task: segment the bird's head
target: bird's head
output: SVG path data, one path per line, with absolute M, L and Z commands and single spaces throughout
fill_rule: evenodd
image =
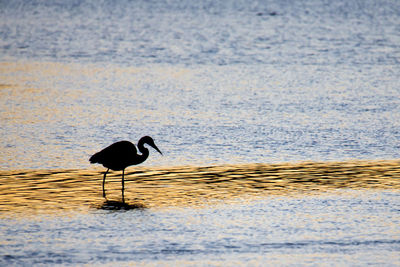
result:
M 149 136 L 145 136 L 141 138 L 139 142 L 142 142 L 143 144 L 147 144 L 154 148 L 157 151 L 162 155 L 162 153 L 155 144 L 153 139 Z

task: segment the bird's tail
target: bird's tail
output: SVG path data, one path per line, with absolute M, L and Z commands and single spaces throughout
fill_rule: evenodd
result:
M 97 154 L 92 155 L 89 160 L 91 164 L 97 163 L 101 163 L 98 161 L 100 160 L 100 156 L 99 153 L 95 153 Z

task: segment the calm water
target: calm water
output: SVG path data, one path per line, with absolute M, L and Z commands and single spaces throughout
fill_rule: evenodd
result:
M 400 152 L 400 1 L 322 1 L 173 1 L 0 1 L 0 188 L 0 265 L 62 264 L 147 265 L 314 265 L 399 265 L 400 259 L 398 160 Z M 115 141 L 126 139 L 136 142 L 143 135 L 151 135 L 165 156 L 152 153 L 140 173 L 129 167 L 126 198 L 147 208 L 127 211 L 111 211 L 98 208 L 102 206 L 100 169 L 89 164 L 90 155 Z M 112 173 L 108 186 L 111 200 L 119 200 L 120 173 Z M 295 162 L 308 161 L 310 166 Z

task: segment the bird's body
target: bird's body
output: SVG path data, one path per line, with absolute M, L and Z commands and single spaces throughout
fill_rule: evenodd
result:
M 148 158 L 149 154 L 149 150 L 143 146 L 147 144 L 155 149 L 161 154 L 161 152 L 154 143 L 153 139 L 149 136 L 145 136 L 140 139 L 138 143 L 138 148 L 141 153 L 142 154 L 138 154 L 135 145 L 128 141 L 120 141 L 113 144 L 96 153 L 89 159 L 90 163 L 98 163 L 103 165 L 107 170 L 104 175 L 103 182 L 103 197 L 106 197 L 105 193 L 104 186 L 106 175 L 108 173 L 109 169 L 117 171 L 122 170 L 122 199 L 124 203 L 124 171 L 126 167 L 139 164 L 143 162 Z
M 119 141 L 105 148 L 99 152 L 93 155 L 90 159 L 90 163 L 100 163 L 105 167 L 113 170 L 118 171 L 122 170 L 131 165 L 136 165 L 141 163 L 145 161 L 149 154 L 147 149 L 147 154 L 138 155 L 137 150 L 134 144 L 128 141 Z

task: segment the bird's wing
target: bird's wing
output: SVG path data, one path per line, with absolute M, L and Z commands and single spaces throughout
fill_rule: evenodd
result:
M 137 150 L 135 146 L 135 145 L 128 141 L 119 141 L 105 148 L 99 152 L 95 154 L 90 158 L 90 162 L 93 163 L 104 163 L 107 161 L 120 159 L 129 158 L 129 156 L 133 154 L 137 154 Z
M 104 154 L 106 154 L 112 157 L 113 156 L 119 157 L 123 156 L 127 155 L 126 156 L 134 154 L 137 154 L 137 150 L 134 144 L 128 141 L 119 141 L 109 146 L 101 151 L 102 153 L 104 150 Z

